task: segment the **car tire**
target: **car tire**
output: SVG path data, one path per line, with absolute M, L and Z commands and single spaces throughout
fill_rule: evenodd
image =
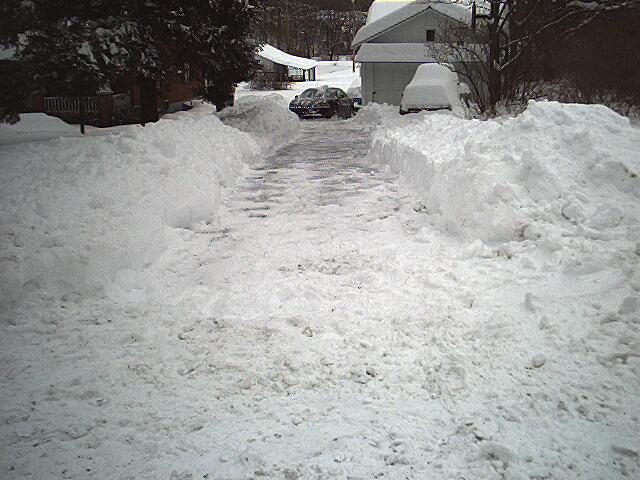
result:
M 343 119 L 348 119 L 354 116 L 353 106 L 351 104 L 349 107 L 344 109 L 343 113 L 338 116 Z
M 336 106 L 332 104 L 328 112 L 324 114 L 323 113 L 324 118 L 329 119 L 333 118 L 336 115 L 337 111 Z

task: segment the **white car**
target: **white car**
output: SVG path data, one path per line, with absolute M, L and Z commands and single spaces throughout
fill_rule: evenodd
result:
M 419 65 L 410 83 L 404 89 L 401 100 L 400 113 L 404 114 L 416 112 L 423 110 L 457 110 L 462 109 L 461 94 L 469 94 L 469 89 L 467 85 L 459 81 L 457 74 L 445 65 L 433 63 Z

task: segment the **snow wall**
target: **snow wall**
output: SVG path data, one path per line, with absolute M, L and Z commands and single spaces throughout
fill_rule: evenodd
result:
M 24 143 L 0 147 L 0 163 L 3 174 L 0 180 L 0 227 L 1 233 L 0 282 L 3 286 L 0 301 L 3 308 L 24 301 L 29 294 L 89 294 L 103 289 L 119 276 L 150 268 L 175 237 L 174 230 L 190 228 L 211 221 L 219 206 L 222 189 L 232 185 L 245 166 L 259 164 L 264 152 L 299 133 L 298 117 L 269 100 L 261 102 L 254 99 L 232 110 L 237 116 L 249 111 L 252 120 L 236 128 L 226 125 L 205 106 L 163 117 L 159 122 L 142 127 L 138 125 L 91 131 L 89 136 L 61 137 L 49 141 Z M 29 130 L 29 119 L 12 127 L 3 126 L 3 135 L 11 137 L 11 128 L 24 132 Z M 43 119 L 39 117 L 36 127 L 41 132 Z M 270 124 L 269 132 L 258 127 Z
M 364 122 L 378 124 L 373 137 L 370 157 L 373 164 L 382 164 L 400 175 L 401 182 L 408 186 L 437 228 L 468 240 L 498 243 L 513 241 L 531 240 L 554 250 L 570 238 L 580 238 L 634 242 L 640 238 L 640 130 L 631 126 L 628 119 L 601 105 L 583 105 L 531 101 L 525 112 L 514 118 L 507 117 L 489 121 L 467 120 L 445 113 L 418 114 L 399 117 L 395 108 L 376 105 L 364 108 L 358 116 Z
M 289 141 L 300 133 L 300 129 L 297 115 L 283 107 L 282 97 L 277 94 L 263 96 L 251 95 L 238 98 L 235 106 L 226 108 L 217 114 L 224 123 L 246 132 L 252 133 L 264 151 L 271 151 L 278 146 Z

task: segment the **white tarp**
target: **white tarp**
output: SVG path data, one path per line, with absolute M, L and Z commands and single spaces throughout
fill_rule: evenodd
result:
M 317 66 L 318 62 L 307 58 L 304 58 L 291 55 L 268 44 L 264 44 L 257 52 L 257 55 L 278 64 L 299 68 L 306 70 L 311 69 Z

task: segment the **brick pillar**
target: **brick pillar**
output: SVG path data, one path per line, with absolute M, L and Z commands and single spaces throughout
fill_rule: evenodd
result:
M 100 127 L 112 126 L 113 103 L 113 97 L 112 93 L 108 93 L 98 93 L 97 97 L 98 107 L 98 123 Z
M 32 95 L 32 101 L 31 108 L 33 112 L 44 112 L 44 97 L 41 93 L 36 93 Z

